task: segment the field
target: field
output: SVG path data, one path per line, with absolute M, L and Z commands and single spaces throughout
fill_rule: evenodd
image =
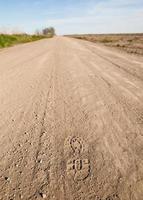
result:
M 47 38 L 47 36 L 39 35 L 35 35 L 19 34 L 15 34 L 11 35 L 5 34 L 0 34 L 0 48 L 2 48 L 12 46 L 16 44 L 25 43 L 34 41 L 39 40 L 45 38 Z
M 102 43 L 107 46 L 114 47 L 115 47 L 119 49 L 124 50 L 129 53 L 133 53 L 143 55 L 143 34 L 89 34 L 85 35 L 72 35 L 68 37 L 73 37 L 79 39 L 81 39 L 89 41 L 98 43 Z

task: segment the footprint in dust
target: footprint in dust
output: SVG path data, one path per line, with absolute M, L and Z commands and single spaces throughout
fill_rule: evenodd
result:
M 73 153 L 78 154 L 80 154 L 82 150 L 83 147 L 82 144 L 81 140 L 77 137 L 74 136 L 70 141 L 70 145 L 73 151 Z
M 76 181 L 80 181 L 85 179 L 89 176 L 90 170 L 90 163 L 88 159 L 72 159 L 74 160 L 69 160 L 67 163 L 67 174 L 73 176 L 73 179 Z

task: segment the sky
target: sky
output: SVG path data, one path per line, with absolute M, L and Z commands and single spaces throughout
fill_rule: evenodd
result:
M 51 26 L 55 27 L 57 34 L 61 35 L 65 34 L 98 33 L 132 33 L 143 32 L 143 0 L 0 0 L 0 32 L 21 32 L 34 33 L 38 29 Z

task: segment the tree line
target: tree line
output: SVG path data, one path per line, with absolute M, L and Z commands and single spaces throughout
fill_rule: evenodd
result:
M 55 34 L 55 29 L 52 27 L 49 27 L 45 28 L 41 30 L 36 30 L 35 34 L 38 35 L 50 36 L 54 36 L 56 33 Z

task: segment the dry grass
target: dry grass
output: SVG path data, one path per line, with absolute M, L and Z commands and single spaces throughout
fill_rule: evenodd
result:
M 86 35 L 72 35 L 68 37 L 73 37 L 79 39 L 81 39 L 89 41 L 98 43 L 102 43 L 107 46 L 114 47 L 124 50 L 129 53 L 134 53 L 138 54 L 143 55 L 143 34 L 90 34 Z

